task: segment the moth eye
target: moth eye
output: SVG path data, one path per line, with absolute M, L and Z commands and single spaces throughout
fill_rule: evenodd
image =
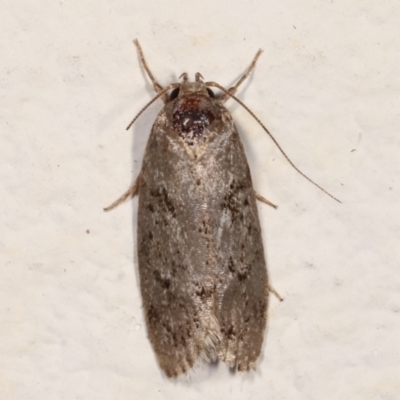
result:
M 215 94 L 214 93 L 211 89 L 207 88 L 206 88 L 208 93 L 211 98 L 215 98 Z
M 180 91 L 180 88 L 176 88 L 171 92 L 170 96 L 170 100 L 173 100 L 177 98 Z

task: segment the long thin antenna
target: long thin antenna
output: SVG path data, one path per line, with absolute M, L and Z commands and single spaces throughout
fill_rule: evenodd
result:
M 140 63 L 144 69 L 147 74 L 153 85 L 154 90 L 158 93 L 163 90 L 163 87 L 157 82 L 149 68 L 146 61 L 141 47 L 138 40 L 136 38 L 133 42 L 136 46 L 140 62 Z M 165 104 L 168 102 L 168 96 L 163 96 L 163 100 Z
M 295 166 L 295 165 L 290 159 L 284 151 L 277 141 L 265 126 L 255 114 L 240 100 L 223 87 L 217 83 L 213 82 L 206 82 L 205 85 L 207 86 L 216 87 L 231 97 L 243 107 L 260 125 L 269 136 L 283 155 L 294 169 L 307 180 L 336 201 L 340 203 L 342 202 L 339 200 L 324 189 L 311 179 Z
M 126 129 L 128 131 L 133 124 L 144 111 L 154 102 L 164 94 L 171 89 L 179 87 L 180 85 L 179 83 L 175 83 L 170 85 L 158 92 L 156 96 L 142 108 L 139 112 L 129 124 Z

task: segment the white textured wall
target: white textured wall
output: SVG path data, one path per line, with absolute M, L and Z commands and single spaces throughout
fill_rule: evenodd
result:
M 1 400 L 123 399 L 316 399 L 399 399 L 400 389 L 400 250 L 400 74 L 400 3 L 396 0 L 382 2 L 346 0 L 220 1 L 45 1 L 3 0 L 0 5 L 1 46 L 0 81 L 0 197 L 1 201 L 0 338 L 0 396 Z M 162 85 L 175 81 L 182 72 L 197 72 L 228 87 L 244 70 L 259 47 L 265 50 L 254 74 L 238 95 L 266 124 L 295 163 L 312 178 L 344 202 L 339 205 L 299 176 L 288 164 L 253 119 L 232 101 L 228 103 L 244 140 L 257 191 L 280 205 L 278 211 L 259 205 L 271 279 L 286 301 L 271 300 L 268 333 L 258 371 L 249 375 L 231 374 L 225 365 L 202 366 L 181 382 L 168 381 L 160 372 L 146 336 L 139 292 L 135 247 L 136 201 L 125 204 L 109 214 L 101 210 L 123 192 L 138 173 L 147 137 L 160 103 L 149 108 L 129 133 L 123 128 L 154 94 L 139 65 L 131 39 L 139 38 L 150 65 Z

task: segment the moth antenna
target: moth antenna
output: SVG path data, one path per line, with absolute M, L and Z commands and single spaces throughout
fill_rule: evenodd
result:
M 205 85 L 207 86 L 216 87 L 232 98 L 242 106 L 259 124 L 270 137 L 280 151 L 292 167 L 302 176 L 311 183 L 333 199 L 341 204 L 342 202 L 320 186 L 306 175 L 298 168 L 296 166 L 287 155 L 274 137 L 266 127 L 254 113 L 240 100 L 223 87 L 217 83 L 213 82 L 206 82 Z
M 171 89 L 179 87 L 181 85 L 178 83 L 174 83 L 176 84 L 172 84 L 163 89 L 159 92 L 157 94 L 154 98 L 145 105 L 133 119 L 129 124 L 126 129 L 127 130 L 129 130 L 134 123 L 145 110 L 154 102 L 159 98 L 165 94 L 165 93 Z
M 156 80 L 150 70 L 145 59 L 143 52 L 138 40 L 136 38 L 133 42 L 137 49 L 138 54 L 140 62 L 140 63 L 144 69 L 147 74 L 153 85 L 154 90 L 158 93 L 162 90 L 163 90 L 163 88 Z M 168 97 L 164 95 L 163 100 L 165 104 L 168 100 Z

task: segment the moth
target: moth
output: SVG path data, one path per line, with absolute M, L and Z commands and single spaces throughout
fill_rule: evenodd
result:
M 138 114 L 127 129 L 147 107 L 160 97 L 165 104 L 154 122 L 145 152 L 141 170 L 134 185 L 106 210 L 110 210 L 129 197 L 139 194 L 137 243 L 141 294 L 148 336 L 161 368 L 168 377 L 176 377 L 189 371 L 200 358 L 210 362 L 221 360 L 231 368 L 243 371 L 254 369 L 261 350 L 266 326 L 269 291 L 273 290 L 269 285 L 261 231 L 256 202 L 257 199 L 276 207 L 254 191 L 244 149 L 231 115 L 223 105 L 227 99 L 234 98 L 250 112 L 268 133 L 267 129 L 235 95 L 239 86 L 251 73 L 261 52 L 258 52 L 246 72 L 233 87 L 227 90 L 215 82 L 204 82 L 200 73 L 195 73 L 195 82 L 190 82 L 186 73 L 182 74 L 182 83 L 172 83 L 164 89 L 155 79 L 146 64 L 140 44 L 135 40 L 139 58 L 157 94 Z M 216 96 L 210 87 L 215 87 L 222 91 L 222 95 Z

